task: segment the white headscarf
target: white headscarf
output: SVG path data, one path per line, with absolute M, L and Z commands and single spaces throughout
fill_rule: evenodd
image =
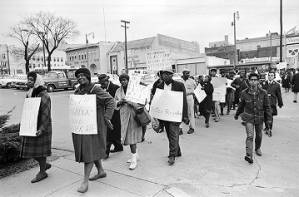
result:
M 45 84 L 41 76 L 42 75 L 36 74 L 36 79 L 34 85 L 34 87 L 29 89 L 26 95 L 27 98 L 33 97 L 32 96 L 33 89 L 34 89 L 40 86 L 44 86 Z

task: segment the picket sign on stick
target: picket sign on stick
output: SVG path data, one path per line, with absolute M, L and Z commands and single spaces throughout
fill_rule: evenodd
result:
M 40 96 L 35 98 L 25 98 L 22 114 L 20 126 L 20 131 L 19 135 L 22 136 L 29 136 L 33 137 L 36 136 L 38 120 L 38 114 L 40 106 L 41 100 Z
M 150 111 L 150 115 L 155 118 L 162 120 L 174 122 L 180 122 L 182 121 L 183 101 L 183 92 L 172 91 L 166 90 L 156 89 L 156 91 L 151 104 Z
M 96 101 L 96 95 L 70 95 L 69 110 L 70 130 L 71 128 L 72 133 L 83 135 L 97 134 L 97 122 Z
M 222 77 L 213 77 L 211 81 L 212 84 L 214 88 L 213 97 L 213 101 L 216 101 L 225 102 L 226 87 L 227 79 Z
M 206 95 L 207 96 L 204 90 L 200 89 L 203 87 L 199 84 L 195 90 L 194 91 L 195 96 L 199 104 L 200 103 L 205 99 Z

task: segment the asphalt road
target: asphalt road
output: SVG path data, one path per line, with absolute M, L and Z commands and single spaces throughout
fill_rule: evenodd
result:
M 107 170 L 132 177 L 137 179 L 161 184 L 178 188 L 191 196 L 272 196 L 298 196 L 299 192 L 299 186 L 298 182 L 299 172 L 299 147 L 298 143 L 299 139 L 299 104 L 292 102 L 292 93 L 283 94 L 284 107 L 278 111 L 278 116 L 274 118 L 273 138 L 263 135 L 262 149 L 263 157 L 254 156 L 254 164 L 250 165 L 244 161 L 245 149 L 245 128 L 240 124 L 240 120 L 237 121 L 233 120 L 233 110 L 231 115 L 222 116 L 220 122 L 216 123 L 212 120 L 210 124 L 210 128 L 204 128 L 204 121 L 202 117 L 196 121 L 196 126 L 195 133 L 191 135 L 185 133 L 179 138 L 183 156 L 178 158 L 174 166 L 170 167 L 167 165 L 168 143 L 165 133 L 157 134 L 149 128 L 146 134 L 146 141 L 138 145 L 138 151 L 141 159 L 136 170 L 130 172 L 125 161 L 130 157 L 129 148 L 126 146 L 124 151 L 120 153 L 111 154 L 110 158 L 105 161 L 104 165 Z M 73 150 L 72 145 L 71 134 L 68 128 L 68 97 L 73 91 L 63 91 L 51 93 L 52 103 L 53 135 L 53 147 L 60 149 L 64 149 Z M 18 122 L 20 119 L 25 92 L 5 89 L 0 89 L 0 114 L 16 106 L 10 122 Z

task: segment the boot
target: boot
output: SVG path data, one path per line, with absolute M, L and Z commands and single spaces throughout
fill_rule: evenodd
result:
M 133 154 L 132 153 L 131 163 L 129 167 L 130 170 L 134 170 L 137 166 L 137 153 Z

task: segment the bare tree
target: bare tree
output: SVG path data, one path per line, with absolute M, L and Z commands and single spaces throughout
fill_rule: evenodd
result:
M 37 39 L 35 38 L 34 34 L 35 33 L 28 29 L 28 27 L 22 22 L 20 22 L 20 23 L 11 28 L 11 31 L 8 36 L 15 39 L 23 45 L 24 49 L 24 50 L 21 55 L 24 55 L 25 65 L 25 69 L 27 74 L 29 71 L 29 64 L 32 56 L 36 53 L 39 48 L 40 44 L 39 44 Z M 16 51 L 20 54 L 20 51 Z
M 77 34 L 78 32 L 74 29 L 76 28 L 76 24 L 72 20 L 61 17 L 58 17 L 50 13 L 40 12 L 35 15 L 26 19 L 26 23 L 34 33 L 42 42 L 47 52 L 47 61 L 48 71 L 51 71 L 51 57 L 53 53 L 59 46 L 63 40 L 71 38 L 72 36 Z

